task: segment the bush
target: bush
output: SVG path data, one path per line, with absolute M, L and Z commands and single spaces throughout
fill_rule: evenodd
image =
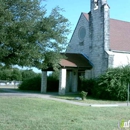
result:
M 27 90 L 40 91 L 41 89 L 41 76 L 38 76 L 36 77 L 24 80 L 19 86 L 19 89 L 23 90 Z
M 47 91 L 52 92 L 58 92 L 59 86 L 59 81 L 56 77 L 52 76 L 49 76 L 47 79 Z
M 87 94 L 90 96 L 92 96 L 94 87 L 96 83 L 96 80 L 94 79 L 89 79 L 81 78 L 81 85 L 79 90 L 81 91 L 85 91 L 89 93 Z
M 41 89 L 41 76 L 40 75 L 29 79 L 24 80 L 19 86 L 19 89 L 24 90 L 25 90 L 40 91 Z M 50 77 L 47 77 L 47 91 L 52 92 L 58 92 L 59 82 L 59 80 L 52 76 L 48 76 Z
M 88 93 L 84 91 L 81 91 L 80 95 L 81 95 L 82 100 L 85 100 Z
M 93 97 L 101 99 L 114 100 L 122 100 L 126 101 L 127 99 L 127 87 L 129 82 L 130 84 L 130 66 L 124 66 L 126 67 L 121 67 L 109 69 L 108 70 L 105 74 L 101 75 L 99 78 L 95 79 L 81 79 L 81 90 L 88 92 L 88 96 L 89 95 Z
M 112 68 L 114 69 L 109 69 L 106 73 L 98 78 L 97 82 L 97 86 L 95 86 L 94 93 L 95 96 L 99 98 L 113 100 L 126 100 L 127 98 L 127 81 L 123 80 L 123 74 L 124 76 L 123 69 L 124 68 Z

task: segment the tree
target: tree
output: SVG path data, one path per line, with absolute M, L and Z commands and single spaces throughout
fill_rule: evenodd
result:
M 28 79 L 33 78 L 41 74 L 38 74 L 31 70 L 23 70 L 21 71 L 22 77 L 22 81 Z
M 47 54 L 50 53 L 56 52 L 58 54 L 63 48 L 67 42 L 67 35 L 69 31 L 69 23 L 67 19 L 60 13 L 63 10 L 58 7 L 54 8 L 49 16 L 48 14 L 47 16 L 47 11 L 44 6 L 43 8 L 41 5 L 41 1 L 39 0 L 0 0 L 0 53 L 1 51 L 0 58 L 0 62 L 5 64 L 6 65 L 16 65 L 16 64 L 20 66 L 34 66 L 40 68 L 46 67 L 47 69 L 47 63 L 43 67 L 43 63 L 45 56 L 45 54 L 47 58 Z M 57 60 L 52 63 L 55 67 L 57 63 Z M 52 58 L 58 59 L 59 55 L 55 55 L 56 56 Z M 46 60 L 46 62 L 49 62 L 49 61 Z M 44 1 L 42 1 L 43 3 L 44 5 Z
M 1 70 L 0 73 L 0 79 L 2 80 L 6 80 L 11 81 L 12 79 L 12 71 L 11 71 L 8 69 L 3 69 L 5 70 Z
M 21 81 L 22 79 L 22 75 L 19 69 L 15 68 L 14 68 L 12 72 L 12 77 L 11 78 L 12 80 Z
M 32 70 L 31 69 L 29 70 L 21 70 L 17 68 L 13 68 L 8 66 L 9 67 L 3 66 L 1 67 L 0 68 L 0 80 L 7 80 L 11 81 L 14 80 L 19 81 L 23 80 L 21 81 L 28 79 L 33 78 L 37 76 L 41 76 L 41 74 L 40 73 L 36 73 Z

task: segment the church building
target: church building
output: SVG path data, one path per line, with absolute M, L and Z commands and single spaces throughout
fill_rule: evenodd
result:
M 129 64 L 130 60 L 130 22 L 120 21 L 122 20 L 111 19 L 109 14 L 110 8 L 107 2 L 107 0 L 91 0 L 91 4 L 90 11 L 89 13 L 81 13 L 81 15 L 74 31 L 68 47 L 66 52 L 69 53 L 82 53 L 86 55 L 87 55 L 88 59 L 92 64 L 93 65 L 91 70 L 90 71 L 86 71 L 86 77 L 91 78 L 97 77 L 106 71 L 108 68 L 120 66 Z
M 61 59 L 60 63 L 59 63 L 61 67 L 60 71 L 59 88 L 59 94 L 65 94 L 65 92 L 76 92 L 78 89 L 78 77 L 81 75 L 85 75 L 86 78 L 95 78 L 106 72 L 107 69 L 110 68 L 127 65 L 128 64 L 130 64 L 130 22 L 123 21 L 110 18 L 110 7 L 107 2 L 107 0 L 90 0 L 90 12 L 86 13 L 81 13 L 79 19 L 72 36 L 70 40 L 70 42 L 65 53 L 66 59 Z M 46 86 L 46 84 L 42 84 L 41 92 L 45 92 L 46 87 L 42 86 Z M 43 79 L 46 78 L 46 74 L 47 73 L 43 72 Z

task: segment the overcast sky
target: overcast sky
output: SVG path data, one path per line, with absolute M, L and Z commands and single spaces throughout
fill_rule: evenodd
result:
M 63 11 L 63 15 L 70 21 L 71 25 L 72 23 L 71 28 L 72 32 L 73 32 L 74 29 L 80 16 L 81 12 L 86 12 L 87 14 L 90 10 L 90 0 L 46 0 L 46 2 L 44 2 L 46 5 L 47 12 L 50 13 L 50 12 L 54 7 L 58 6 L 64 9 L 65 11 L 64 13 Z M 110 17 L 112 18 L 130 22 L 130 0 L 107 0 L 107 2 L 110 7 Z M 72 33 L 69 35 L 69 40 L 70 38 L 72 34 Z

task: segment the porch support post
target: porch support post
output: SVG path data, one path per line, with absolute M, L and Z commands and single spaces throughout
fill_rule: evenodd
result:
M 60 69 L 59 83 L 59 95 L 65 95 L 66 85 L 66 69 Z
M 42 71 L 41 80 L 41 93 L 46 93 L 47 89 L 47 71 Z
M 73 82 L 72 80 L 73 83 L 72 88 L 72 92 L 77 92 L 78 84 L 78 70 L 74 70 L 73 73 Z
M 72 84 L 72 71 L 67 71 L 67 75 L 66 79 L 67 77 L 66 84 L 66 92 L 70 92 Z

